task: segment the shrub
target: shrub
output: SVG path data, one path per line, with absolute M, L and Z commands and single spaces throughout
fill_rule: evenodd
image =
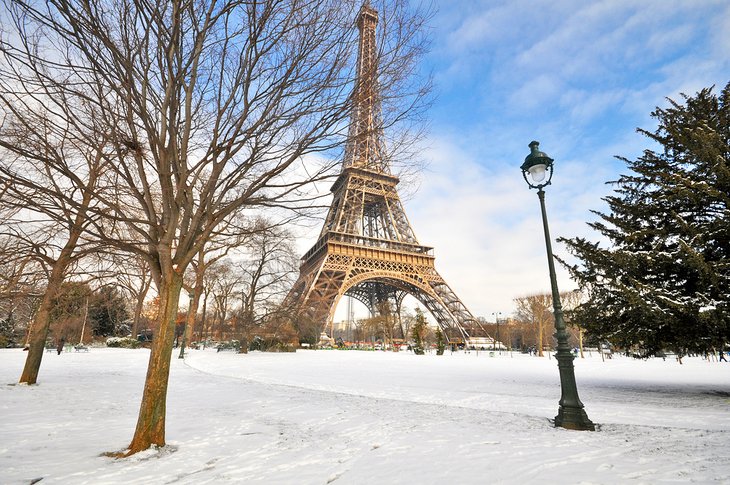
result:
M 106 339 L 106 346 L 112 348 L 125 348 L 136 349 L 140 347 L 140 342 L 130 337 L 111 337 Z

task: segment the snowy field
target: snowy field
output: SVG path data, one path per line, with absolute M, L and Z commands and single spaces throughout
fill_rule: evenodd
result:
M 417 356 L 407 352 L 305 351 L 283 354 L 190 351 L 185 361 L 173 358 L 168 403 L 167 447 L 116 461 L 99 454 L 122 449 L 130 442 L 135 425 L 149 351 L 94 348 L 88 353 L 45 353 L 37 386 L 16 386 L 26 355 L 18 349 L 0 350 L 0 484 L 58 483 L 69 484 L 263 483 L 302 484 L 413 484 L 570 483 L 581 484 L 730 483 L 730 364 L 687 358 L 683 366 L 671 359 L 642 361 L 619 357 L 603 362 L 597 354 L 576 360 L 577 385 L 589 417 L 601 427 L 596 433 L 554 429 L 549 420 L 556 414 L 559 388 L 556 360 L 516 354 L 490 357 L 488 352 Z

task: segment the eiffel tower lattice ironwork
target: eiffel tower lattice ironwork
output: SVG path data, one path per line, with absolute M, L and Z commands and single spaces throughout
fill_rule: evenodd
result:
M 380 125 L 380 104 L 377 84 L 376 35 L 378 13 L 366 2 L 358 13 L 359 45 L 357 75 L 348 144 L 346 148 L 341 172 L 331 188 L 333 200 L 317 243 L 302 257 L 299 277 L 286 300 L 297 308 L 299 316 L 312 319 L 323 331 L 332 321 L 337 304 L 344 294 L 363 302 L 373 315 L 378 314 L 379 304 L 389 298 L 399 305 L 408 293 L 424 305 L 433 316 L 450 342 L 466 341 L 470 336 L 486 336 L 481 326 L 435 269 L 433 248 L 420 245 L 407 218 L 396 189 L 399 179 L 391 173 L 385 153 Z

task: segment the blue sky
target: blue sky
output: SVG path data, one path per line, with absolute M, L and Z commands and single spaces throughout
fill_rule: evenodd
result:
M 436 100 L 428 115 L 431 127 L 422 152 L 429 166 L 418 177 L 419 190 L 405 200 L 406 211 L 421 243 L 435 247 L 437 269 L 475 315 L 489 317 L 496 311 L 508 314 L 514 309 L 514 297 L 550 290 L 537 195 L 525 185 L 519 170 L 531 140 L 540 140 L 540 148 L 557 161 L 553 183 L 547 190 L 547 210 L 553 237 L 582 235 L 597 238 L 584 223 L 593 218 L 589 210 L 605 207 L 600 199 L 612 190 L 605 184 L 626 170 L 614 155 L 635 158 L 650 142 L 636 132 L 636 127 L 655 129 L 650 113 L 657 106 L 666 106 L 665 96 L 679 100 L 679 92 L 691 94 L 708 85 L 724 86 L 730 79 L 730 3 L 725 0 L 497 1 L 435 1 L 437 12 L 431 22 L 432 48 L 423 65 L 424 72 L 433 72 Z M 575 289 L 566 272 L 559 269 L 560 290 Z M 564 249 L 556 244 L 555 253 L 564 254 Z

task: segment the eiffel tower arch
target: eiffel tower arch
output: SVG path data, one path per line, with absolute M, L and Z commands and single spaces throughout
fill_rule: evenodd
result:
M 331 188 L 333 200 L 317 242 L 302 258 L 299 277 L 286 299 L 300 317 L 311 319 L 323 330 L 332 322 L 338 302 L 345 294 L 361 302 L 375 315 L 381 302 L 391 299 L 399 305 L 406 295 L 412 295 L 430 312 L 450 342 L 466 341 L 471 336 L 487 336 L 482 327 L 435 269 L 433 248 L 420 244 L 408 220 L 396 188 L 400 180 L 391 173 L 385 153 L 380 125 L 380 105 L 377 81 L 376 40 L 377 12 L 366 1 L 358 13 L 359 45 L 357 72 L 349 135 L 341 172 Z

